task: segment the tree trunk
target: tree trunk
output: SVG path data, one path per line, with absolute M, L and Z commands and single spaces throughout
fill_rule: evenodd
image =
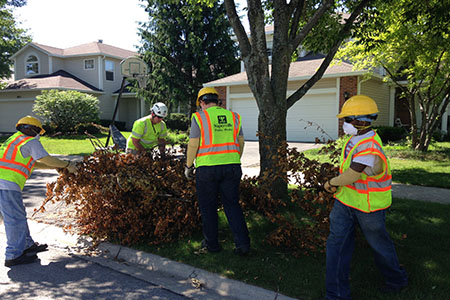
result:
M 260 181 L 263 186 L 268 189 L 273 197 L 278 199 L 287 197 L 287 160 L 286 151 L 287 147 L 286 140 L 286 110 L 281 109 L 274 111 L 274 106 L 268 107 L 260 107 L 260 112 L 258 120 L 260 136 L 259 137 L 260 167 Z

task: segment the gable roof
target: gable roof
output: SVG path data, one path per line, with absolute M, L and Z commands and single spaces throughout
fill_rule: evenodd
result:
M 320 66 L 324 59 L 322 58 L 320 59 L 313 59 L 293 62 L 290 66 L 288 78 L 289 81 L 300 80 L 306 80 L 312 77 Z M 331 78 L 347 76 L 353 76 L 362 75 L 366 73 L 365 71 L 353 71 L 353 65 L 349 63 L 345 62 L 341 62 L 341 63 L 328 67 L 323 76 L 323 78 Z M 206 83 L 204 86 L 224 86 L 248 84 L 247 74 L 246 72 L 242 72 L 230 76 Z
M 63 70 L 58 71 L 48 75 L 38 75 L 33 77 L 21 79 L 16 81 L 9 82 L 6 87 L 2 90 L 0 92 L 5 92 L 29 90 L 44 90 L 48 89 L 71 90 L 75 90 L 85 92 L 89 92 L 102 93 L 102 90 L 99 89 L 86 82 L 71 74 Z
M 27 48 L 32 47 L 45 52 L 48 56 L 65 57 L 83 56 L 100 55 L 104 55 L 120 59 L 126 58 L 130 56 L 135 56 L 139 54 L 137 52 L 131 51 L 110 45 L 99 42 L 93 42 L 80 45 L 64 49 L 58 48 L 37 43 L 31 42 L 24 46 L 17 52 L 10 57 L 10 59 L 13 59 Z

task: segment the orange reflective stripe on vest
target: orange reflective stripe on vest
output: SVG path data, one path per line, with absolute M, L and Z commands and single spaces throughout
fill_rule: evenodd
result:
M 392 197 L 391 193 L 392 181 L 392 177 L 388 160 L 385 155 L 383 150 L 381 140 L 375 132 L 375 135 L 361 140 L 346 154 L 346 150 L 350 137 L 346 142 L 341 155 L 341 159 L 340 174 L 349 168 L 352 161 L 355 157 L 359 157 L 367 155 L 377 155 L 383 162 L 383 169 L 381 173 L 373 176 L 362 173 L 361 178 L 352 184 L 341 187 L 335 195 L 336 199 L 346 205 L 364 212 L 371 212 L 384 209 L 390 206 Z
M 196 158 L 196 167 L 204 165 L 208 166 L 212 165 L 231 164 L 240 164 L 240 149 L 238 140 L 238 136 L 240 128 L 240 116 L 237 114 L 217 106 L 214 106 L 203 111 L 195 113 L 194 116 L 200 129 L 200 143 Z
M 32 157 L 24 158 L 20 152 L 20 148 L 34 137 L 26 136 L 19 132 L 10 137 L 1 148 L 2 153 L 0 153 L 0 169 L 6 170 L 0 174 L 0 179 L 6 180 L 14 182 L 18 184 L 22 188 L 29 176 L 31 175 L 35 162 Z

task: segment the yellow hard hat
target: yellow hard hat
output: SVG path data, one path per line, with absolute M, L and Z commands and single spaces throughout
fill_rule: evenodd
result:
M 375 114 L 379 112 L 376 102 L 371 98 L 362 94 L 353 96 L 346 101 L 342 107 L 341 113 L 336 116 L 339 118 L 343 118 L 349 116 L 358 116 Z
M 197 99 L 196 101 L 196 105 L 199 106 L 199 101 L 202 96 L 208 94 L 216 94 L 218 97 L 219 95 L 216 89 L 212 87 L 203 87 L 198 93 Z
M 44 130 L 41 122 L 36 118 L 28 115 L 28 116 L 23 117 L 17 122 L 16 127 L 19 125 L 32 125 L 40 128 L 42 130 L 38 133 L 41 135 L 45 133 L 45 130 Z

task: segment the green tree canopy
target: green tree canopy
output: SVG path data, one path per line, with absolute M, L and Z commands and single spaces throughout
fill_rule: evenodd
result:
M 20 7 L 26 4 L 26 0 L 14 0 L 8 1 L 4 0 L 0 0 L 0 33 L 2 37 L 2 41 L 0 43 L 0 78 L 6 78 L 12 75 L 11 67 L 12 63 L 9 58 L 12 55 L 25 45 L 28 42 L 32 40 L 26 33 L 26 31 L 17 27 L 17 23 L 14 18 L 12 11 L 13 7 Z
M 378 1 L 376 6 L 367 17 L 363 19 L 355 39 L 347 44 L 338 56 L 353 61 L 356 68 L 360 69 L 364 68 L 373 70 L 382 67 L 387 71 L 387 79 L 400 89 L 401 93 L 409 108 L 412 124 L 411 128 L 412 146 L 416 150 L 427 151 L 433 132 L 437 129 L 440 120 L 450 101 L 450 0 L 431 0 L 427 1 L 405 0 Z
M 149 22 L 142 25 L 140 32 L 142 37 L 143 45 L 141 51 L 146 61 L 151 67 L 151 77 L 149 83 L 149 97 L 151 102 L 160 101 L 166 103 L 189 103 L 191 112 L 195 111 L 196 94 L 204 83 L 239 72 L 239 62 L 237 58 L 237 47 L 231 39 L 232 33 L 229 22 L 226 17 L 224 6 L 215 1 L 212 5 L 201 4 L 189 5 L 189 1 L 148 0 L 146 9 L 149 14 Z

